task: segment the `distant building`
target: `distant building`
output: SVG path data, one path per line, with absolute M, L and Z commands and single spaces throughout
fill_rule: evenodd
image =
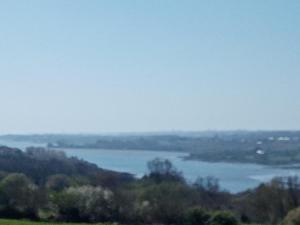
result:
M 268 140 L 270 141 L 274 141 L 276 139 L 273 137 L 269 137 Z
M 256 149 L 256 154 L 260 155 L 264 155 L 265 153 L 263 150 L 259 149 L 257 151 Z
M 290 141 L 290 137 L 278 137 L 277 140 L 280 141 Z

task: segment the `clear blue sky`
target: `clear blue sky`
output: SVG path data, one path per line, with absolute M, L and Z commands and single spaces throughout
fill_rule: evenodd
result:
M 144 0 L 87 0 L 2 0 L 0 6 L 0 133 L 79 132 L 95 133 L 100 132 L 193 130 L 220 129 L 300 129 L 300 0 L 253 0 L 249 1 L 233 0 L 202 1 L 198 0 Z

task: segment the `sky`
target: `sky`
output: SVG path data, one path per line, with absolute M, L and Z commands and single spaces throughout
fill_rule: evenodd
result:
M 231 0 L 150 0 L 88 0 L 1 0 L 0 8 L 0 133 L 92 133 L 115 132 L 164 131 L 228 130 L 244 129 L 255 130 L 291 130 L 300 129 L 300 0 L 253 0 L 249 1 Z

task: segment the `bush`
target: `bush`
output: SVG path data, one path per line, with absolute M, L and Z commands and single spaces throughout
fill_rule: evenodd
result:
M 56 174 L 58 175 L 53 175 L 49 177 L 48 178 L 46 183 L 46 187 L 49 189 L 56 191 L 62 191 L 62 190 L 71 186 L 71 180 L 68 176 L 60 174 Z
M 219 211 L 221 212 L 216 212 L 213 214 L 209 224 L 212 225 L 238 225 L 238 222 L 236 218 L 229 212 Z
M 38 209 L 41 203 L 38 194 L 38 189 L 31 181 L 28 177 L 23 174 L 19 174 L 15 173 L 16 174 L 11 174 L 5 177 L 0 183 L 0 205 L 1 213 L 5 215 L 6 211 L 10 211 L 8 217 L 13 217 L 21 215 L 35 217 L 37 209 Z
M 189 225 L 202 225 L 208 224 L 209 221 L 211 217 L 210 214 L 201 208 L 192 208 L 187 211 L 187 212 L 184 219 L 184 224 Z
M 145 178 L 149 178 L 153 180 L 158 183 L 165 181 L 184 182 L 184 179 L 182 173 L 177 170 L 173 165 L 170 160 L 166 159 L 156 158 L 147 163 L 147 165 L 149 172 L 148 176 L 143 177 Z
M 113 193 L 109 190 L 100 187 L 84 186 L 79 187 L 71 187 L 60 193 L 56 197 L 54 201 L 57 206 L 59 210 L 60 218 L 67 221 L 79 221 L 100 222 L 104 222 L 112 220 L 112 216 L 114 208 L 113 201 Z
M 300 207 L 298 208 L 297 208 L 293 210 L 292 209 L 284 219 L 282 225 L 300 225 Z

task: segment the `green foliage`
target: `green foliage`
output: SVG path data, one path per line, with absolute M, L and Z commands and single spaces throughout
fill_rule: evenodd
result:
M 6 176 L 0 183 L 0 208 L 3 211 L 15 211 L 16 213 L 34 217 L 41 203 L 39 198 L 38 187 L 32 183 L 29 178 L 22 174 L 13 173 Z
M 212 192 L 216 193 L 220 191 L 220 188 L 218 179 L 214 178 L 215 177 L 211 177 L 207 176 L 209 177 L 198 177 L 195 182 L 194 184 L 198 189 L 210 192 Z
M 49 146 L 56 147 L 83 148 L 116 149 L 155 150 L 160 151 L 174 151 L 186 152 L 190 154 L 187 159 L 211 161 L 219 161 L 256 163 L 263 164 L 274 165 L 283 164 L 288 165 L 295 164 L 300 162 L 300 155 L 299 151 L 300 139 L 300 131 L 257 131 L 251 132 L 237 131 L 235 132 L 204 132 L 157 135 L 140 135 L 118 136 L 87 136 L 73 135 L 75 136 L 39 137 L 27 136 L 28 140 L 42 139 L 46 142 L 53 143 Z M 263 150 L 264 154 L 257 154 L 257 150 Z
M 213 213 L 213 214 L 210 220 L 209 225 L 238 225 L 238 221 L 237 220 L 230 212 L 220 211 L 221 212 L 217 212 Z
M 72 182 L 70 178 L 70 177 L 67 176 L 62 174 L 55 174 L 57 175 L 53 175 L 49 177 L 48 178 L 46 184 L 45 183 L 46 188 L 47 188 L 54 191 L 62 191 L 62 190 L 71 186 Z
M 112 220 L 112 214 L 114 209 L 113 194 L 112 192 L 106 189 L 100 187 L 84 186 L 79 187 L 71 187 L 60 193 L 54 199 L 53 203 L 57 205 L 58 210 L 59 214 L 58 216 L 65 220 L 72 221 L 87 221 L 91 222 L 100 221 L 108 221 Z
M 146 179 L 148 178 L 158 183 L 164 181 L 173 181 L 178 182 L 176 181 L 184 182 L 184 179 L 181 173 L 175 168 L 171 162 L 167 159 L 156 158 L 156 159 L 149 161 L 147 165 L 149 172 L 148 176 L 143 177 Z
M 246 223 L 254 222 L 278 224 L 289 211 L 300 206 L 300 181 L 297 177 L 278 178 L 257 188 L 238 194 L 232 194 L 221 191 L 217 180 L 210 177 L 200 178 L 193 184 L 188 184 L 169 160 L 157 159 L 148 163 L 150 173 L 141 179 L 134 179 L 129 175 L 102 170 L 94 165 L 74 158 L 68 158 L 64 154 L 38 149 L 31 149 L 27 152 L 22 152 L 16 149 L 0 148 L 0 176 L 0 218 L 24 218 L 60 222 L 115 222 L 127 224 L 217 225 L 238 225 L 237 218 Z M 297 225 L 299 211 L 292 211 L 285 219 L 285 225 Z
M 193 205 L 193 191 L 187 186 L 181 183 L 167 182 L 163 182 L 158 184 L 154 184 L 147 187 L 142 191 L 139 197 L 138 212 L 141 218 L 143 218 L 143 222 L 149 223 L 160 222 L 168 224 L 172 224 L 180 222 L 182 220 L 185 210 Z
M 95 165 L 82 160 L 80 160 L 74 157 L 68 158 L 64 152 L 47 150 L 40 148 L 30 148 L 25 152 L 18 149 L 14 149 L 6 147 L 0 147 L 0 171 L 3 171 L 7 173 L 22 173 L 31 178 L 36 184 L 45 184 L 50 176 L 61 174 L 74 178 L 84 177 L 88 182 L 97 185 L 111 187 L 119 185 L 124 182 L 127 182 L 133 180 L 132 176 L 128 174 L 104 170 L 99 168 Z M 107 179 L 108 176 L 111 179 Z
M 240 214 L 257 222 L 267 222 L 273 224 L 278 224 L 284 217 L 289 211 L 299 206 L 300 200 L 300 183 L 298 177 L 290 177 L 286 178 L 274 178 L 271 182 L 261 185 L 257 188 L 240 196 L 241 198 L 239 204 L 238 210 Z
M 296 209 L 290 211 L 286 217 L 284 219 L 282 223 L 282 225 L 300 225 L 300 208 L 296 208 Z
M 184 220 L 184 224 L 187 225 L 205 225 L 209 223 L 211 216 L 207 211 L 201 208 L 197 207 L 193 208 L 192 208 L 188 210 L 187 211 Z

